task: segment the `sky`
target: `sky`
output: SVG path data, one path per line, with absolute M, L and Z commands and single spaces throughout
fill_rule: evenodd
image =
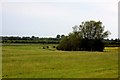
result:
M 2 0 L 0 6 L 0 22 L 2 27 L 1 28 L 2 31 L 1 31 L 0 35 L 7 36 L 29 36 L 48 37 L 56 37 L 57 34 L 62 34 L 66 35 L 72 32 L 72 27 L 76 25 L 80 25 L 83 21 L 95 20 L 96 21 L 101 21 L 105 27 L 105 30 L 109 30 L 111 33 L 112 34 L 108 37 L 111 38 L 117 38 L 118 36 L 118 1 L 120 0 Z

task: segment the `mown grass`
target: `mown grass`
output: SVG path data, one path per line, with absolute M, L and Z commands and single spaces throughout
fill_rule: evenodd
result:
M 59 51 L 52 47 L 55 44 L 51 44 L 49 49 L 45 49 L 41 48 L 44 46 L 48 46 L 48 45 L 34 44 L 30 45 L 7 45 L 2 46 L 3 66 L 3 73 L 2 77 L 5 78 L 117 78 L 118 76 L 118 52 L 117 47 L 107 48 L 106 47 L 104 52 L 96 52 L 78 51 Z

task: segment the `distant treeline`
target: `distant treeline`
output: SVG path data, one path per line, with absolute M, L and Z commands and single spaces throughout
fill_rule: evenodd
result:
M 17 36 L 19 37 L 9 36 L 0 36 L 0 42 L 3 43 L 35 43 L 48 44 L 59 44 L 59 43 L 63 36 L 64 38 L 64 35 L 57 35 L 56 38 L 41 38 L 33 36 L 31 37 L 21 37 Z M 105 46 L 110 47 L 120 47 L 120 39 L 104 39 L 103 41 L 105 44 Z
M 118 38 L 114 39 L 104 39 L 103 42 L 104 42 L 106 47 L 120 47 L 120 39 L 116 39 Z
M 59 44 L 59 42 L 61 38 L 56 38 L 58 37 L 54 38 L 41 38 L 33 36 L 31 37 L 19 37 L 9 36 L 11 37 L 5 36 L 1 36 L 0 39 L 1 39 L 0 42 L 3 43 L 35 43 L 48 44 Z

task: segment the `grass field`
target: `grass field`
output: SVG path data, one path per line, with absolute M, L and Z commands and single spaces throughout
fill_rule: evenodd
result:
M 43 49 L 42 47 L 48 45 L 32 44 L 30 45 L 6 45 L 2 46 L 2 53 L 3 65 L 2 77 L 5 78 L 117 78 L 118 76 L 118 52 L 117 47 L 105 48 L 105 51 L 103 52 L 96 52 L 78 51 L 58 51 L 54 48 L 52 46 L 54 45 L 52 44 L 48 46 L 51 48 L 47 49 Z

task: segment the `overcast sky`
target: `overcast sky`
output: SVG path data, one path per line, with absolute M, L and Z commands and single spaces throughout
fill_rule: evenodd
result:
M 104 26 L 105 26 L 105 30 L 109 30 L 111 33 L 112 34 L 108 37 L 111 38 L 117 38 L 118 36 L 118 1 L 120 0 L 59 0 L 61 1 L 55 0 L 13 0 L 4 0 L 0 3 L 2 3 L 2 5 L 0 8 L 0 14 L 2 13 L 2 22 L 2 35 L 17 36 L 30 36 L 49 37 L 56 37 L 57 34 L 63 34 L 67 35 L 68 33 L 72 32 L 72 27 L 75 25 L 80 25 L 82 21 L 93 20 L 100 21 L 98 20 L 102 21 Z

